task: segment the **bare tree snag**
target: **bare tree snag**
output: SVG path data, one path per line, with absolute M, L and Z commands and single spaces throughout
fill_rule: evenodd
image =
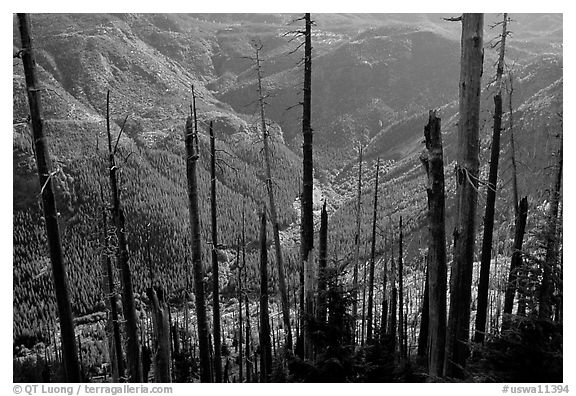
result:
M 441 119 L 437 116 L 435 111 L 430 111 L 428 124 L 424 127 L 424 132 L 427 152 L 422 154 L 421 159 L 427 173 L 428 221 L 428 244 L 427 263 L 429 318 L 428 345 L 428 371 L 431 376 L 442 377 L 443 371 L 446 336 L 446 302 L 447 280 L 445 220 L 445 191 L 443 153 L 441 126 Z
M 289 296 L 287 290 L 286 280 L 279 233 L 279 224 L 276 207 L 271 168 L 269 141 L 269 134 L 267 128 L 265 115 L 264 98 L 262 84 L 262 75 L 260 55 L 261 46 L 256 46 L 256 59 L 260 114 L 261 126 L 263 138 L 266 175 L 266 186 L 268 194 L 270 207 L 270 217 L 272 224 L 278 274 L 279 289 L 281 300 L 285 339 L 287 349 L 292 349 L 292 335 L 290 319 L 289 302 Z
M 268 307 L 268 288 L 267 257 L 266 219 L 266 209 L 264 206 L 261 218 L 260 241 L 260 336 L 260 382 L 268 382 L 270 378 L 272 362 L 272 357 L 270 335 L 270 325 Z
M 502 330 L 507 330 L 510 326 L 510 316 L 512 313 L 514 299 L 517 288 L 518 271 L 522 264 L 522 247 L 527 219 L 528 203 L 527 196 L 521 199 L 519 207 L 519 214 L 516 219 L 515 228 L 515 232 L 511 262 L 508 280 L 506 287 L 503 312 Z
M 211 223 L 212 245 L 211 253 L 212 265 L 213 303 L 213 321 L 214 343 L 214 372 L 215 382 L 222 383 L 221 344 L 220 308 L 219 293 L 219 268 L 217 250 L 218 243 L 217 220 L 216 185 L 216 160 L 215 139 L 212 120 L 209 126 L 210 146 L 211 154 L 210 163 L 211 185 Z
M 111 187 L 112 199 L 112 213 L 118 245 L 116 254 L 117 260 L 117 265 L 121 275 L 122 289 L 122 298 L 123 312 L 126 326 L 127 348 L 127 359 L 129 374 L 128 382 L 143 383 L 143 378 L 141 349 L 138 334 L 138 320 L 136 312 L 135 305 L 126 233 L 124 213 L 121 206 L 120 191 L 118 184 L 118 178 L 117 174 L 118 168 L 115 161 L 115 148 L 112 147 L 112 139 L 110 125 L 110 113 L 109 109 L 110 99 L 110 91 L 107 92 L 106 113 L 106 119 L 108 143 L 109 167 L 109 175 Z
M 483 14 L 462 14 L 461 65 L 459 96 L 458 151 L 456 171 L 456 216 L 454 232 L 454 256 L 451 280 L 450 312 L 447 332 L 446 351 L 444 368 L 445 376 L 463 378 L 468 351 L 472 274 L 475 238 L 479 160 L 479 124 L 481 81 L 483 62 Z
M 399 245 L 398 268 L 398 335 L 400 358 L 402 359 L 406 359 L 405 338 L 405 328 L 406 324 L 404 320 L 404 300 L 403 277 L 403 239 L 402 220 L 402 216 L 400 216 L 399 223 Z
M 369 272 L 368 289 L 367 324 L 367 343 L 370 344 L 373 342 L 373 310 L 374 288 L 374 278 L 376 235 L 377 218 L 378 204 L 378 186 L 380 166 L 380 160 L 379 157 L 377 161 L 374 191 L 373 218 L 372 225 L 372 232 L 371 251 Z
M 154 355 L 154 381 L 160 383 L 170 383 L 172 374 L 171 369 L 171 359 L 172 361 L 170 342 L 170 326 L 168 308 L 162 288 L 157 292 L 153 286 L 147 289 L 147 294 L 151 304 L 152 312 L 153 325 L 156 341 L 156 345 Z
M 563 158 L 563 152 L 562 135 L 560 135 L 560 141 L 557 156 L 557 162 L 554 187 L 552 191 L 552 196 L 550 202 L 550 210 L 548 216 L 548 229 L 546 235 L 546 251 L 545 260 L 542 266 L 542 272 L 543 276 L 540 289 L 539 302 L 539 309 L 538 316 L 540 320 L 552 320 L 552 300 L 554 289 L 554 283 L 552 278 L 553 268 L 557 266 L 558 252 L 558 233 L 557 228 L 559 208 L 562 184 Z
M 327 265 L 327 243 L 328 221 L 328 217 L 326 207 L 326 200 L 325 200 L 322 208 L 320 225 L 319 236 L 319 272 L 318 277 L 317 318 L 320 323 L 325 323 L 327 319 L 327 278 L 328 274 L 326 273 Z
M 204 291 L 204 280 L 205 272 L 202 262 L 198 201 L 198 188 L 196 167 L 199 156 L 197 140 L 197 123 L 195 97 L 193 92 L 193 109 L 194 121 L 190 116 L 187 118 L 184 137 L 186 150 L 185 157 L 186 162 L 187 186 L 192 244 L 192 263 L 194 279 L 194 288 L 198 333 L 198 337 L 200 360 L 200 378 L 201 382 L 211 382 L 210 355 L 210 350 L 208 336 L 208 329 Z
M 303 147 L 303 178 L 301 204 L 301 245 L 300 260 L 304 270 L 304 311 L 302 316 L 305 318 L 303 329 L 304 358 L 311 359 L 311 350 L 305 346 L 311 344 L 311 340 L 309 340 L 308 321 L 313 315 L 313 300 L 309 300 L 313 293 L 313 282 L 307 282 L 306 278 L 313 270 L 314 260 L 309 257 L 314 245 L 313 202 L 313 131 L 311 127 L 311 84 L 312 62 L 311 27 L 312 23 L 309 13 L 305 13 L 305 24 L 304 86 L 303 97 L 303 114 L 302 119 Z
M 362 182 L 362 164 L 363 148 L 360 144 L 359 151 L 359 166 L 357 186 L 356 224 L 355 245 L 355 261 L 353 271 L 353 286 L 352 313 L 353 325 L 352 329 L 353 341 L 353 345 L 356 345 L 357 341 L 357 332 L 358 290 L 358 271 L 360 256 L 360 247 L 361 213 L 361 204 Z
M 474 342 L 483 343 L 486 329 L 486 318 L 487 314 L 490 270 L 495 210 L 496 192 L 498 176 L 498 168 L 500 149 L 500 139 L 502 120 L 502 76 L 504 68 L 504 58 L 505 44 L 507 33 L 506 29 L 508 16 L 505 12 L 502 24 L 503 28 L 501 36 L 499 57 L 497 67 L 496 86 L 498 90 L 494 98 L 494 119 L 489 176 L 487 190 L 486 206 L 484 220 L 484 231 L 482 245 L 480 277 L 478 287 L 478 296 L 475 332 Z
M 41 191 L 43 210 L 55 292 L 56 296 L 62 343 L 63 360 L 66 380 L 70 382 L 78 382 L 82 381 L 75 339 L 66 266 L 64 261 L 58 221 L 58 214 L 53 189 L 50 159 L 46 137 L 43 130 L 40 90 L 37 82 L 35 57 L 30 33 L 31 29 L 28 14 L 18 14 L 19 27 L 22 46 L 22 59 L 24 68 L 34 146 L 34 150 Z

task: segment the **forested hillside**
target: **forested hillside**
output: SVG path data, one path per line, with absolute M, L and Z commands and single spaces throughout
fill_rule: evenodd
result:
M 457 14 L 312 14 L 311 127 L 313 134 L 313 206 L 314 248 L 303 264 L 301 242 L 307 181 L 303 180 L 302 115 L 306 37 L 302 15 L 274 14 L 30 14 L 44 131 L 51 162 L 50 184 L 54 190 L 82 374 L 85 381 L 134 380 L 130 373 L 115 372 L 122 361 L 112 352 L 110 295 L 124 290 L 119 263 L 115 269 L 117 290 L 108 291 L 105 259 L 116 262 L 121 244 L 115 224 L 109 165 L 106 98 L 108 91 L 112 142 L 117 143 L 116 164 L 143 359 L 144 380 L 190 382 L 206 379 L 197 282 L 204 285 L 210 348 L 221 343 L 220 382 L 427 381 L 445 380 L 428 372 L 426 355 L 428 302 L 429 198 L 427 168 L 423 166 L 424 128 L 433 109 L 441 120 L 445 198 L 446 261 L 452 274 L 454 231 L 458 214 L 459 121 L 462 25 Z M 560 194 L 557 232 L 549 234 L 562 132 L 563 93 L 562 14 L 513 15 L 508 27 L 503 85 L 503 109 L 490 281 L 487 341 L 473 347 L 465 374 L 453 378 L 476 381 L 562 381 L 562 243 L 562 199 Z M 14 381 L 64 380 L 58 310 L 47 242 L 44 191 L 38 177 L 19 21 L 15 15 L 13 30 L 13 309 Z M 477 201 L 469 330 L 474 332 L 494 114 L 494 97 L 499 88 L 496 71 L 502 14 L 484 15 L 483 60 L 479 104 L 479 173 L 474 181 Z M 197 212 L 190 201 L 190 155 L 185 144 L 185 124 L 197 122 Z M 502 313 L 513 255 L 518 251 L 522 257 L 514 284 L 518 289 L 513 312 Z M 518 199 L 528 196 L 528 216 L 521 250 L 515 244 Z M 548 295 L 555 312 L 543 319 L 541 284 L 553 285 Z M 519 352 L 534 334 L 547 338 L 534 354 Z M 280 244 L 275 244 L 269 185 L 274 193 Z M 163 373 L 160 352 L 169 350 L 172 369 Z M 193 212 L 198 216 L 200 252 L 191 229 Z M 161 320 L 167 320 L 170 346 L 162 346 Z M 214 177 L 217 214 L 211 214 L 211 182 Z M 550 367 L 539 373 L 530 359 L 547 361 Z M 200 253 L 203 276 L 198 280 L 194 264 Z M 529 360 L 525 366 L 507 367 L 514 359 Z M 213 340 L 214 327 L 222 327 L 221 342 Z M 215 150 L 211 151 L 209 124 L 214 128 Z M 292 327 L 288 332 L 282 315 L 285 307 Z M 280 249 L 285 271 L 280 270 L 275 248 Z M 314 295 L 313 310 L 308 312 L 308 290 Z M 281 295 L 282 276 L 286 276 L 287 296 Z M 215 175 L 211 176 L 211 155 L 215 155 Z M 219 320 L 210 312 L 221 305 Z M 272 177 L 270 185 L 266 171 L 268 158 Z M 126 302 L 117 301 L 121 316 Z M 257 74 L 257 48 L 262 75 Z M 218 294 L 211 288 L 217 275 Z M 271 152 L 265 152 L 263 132 Z M 519 334 L 519 349 L 511 346 Z M 272 357 L 267 361 L 266 338 Z M 49 378 L 39 376 L 46 366 Z M 105 227 L 102 213 L 110 215 Z

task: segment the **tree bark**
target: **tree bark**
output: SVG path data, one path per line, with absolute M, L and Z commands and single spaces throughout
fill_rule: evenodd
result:
M 372 227 L 371 255 L 370 260 L 368 289 L 367 326 L 367 343 L 370 344 L 373 342 L 373 308 L 374 286 L 375 253 L 376 239 L 377 212 L 378 208 L 378 186 L 380 166 L 380 159 L 378 158 L 377 162 L 375 182 L 374 193 L 373 218 Z
M 40 90 L 37 82 L 35 57 L 30 33 L 31 29 L 28 14 L 18 14 L 19 25 L 22 47 L 22 59 L 24 68 L 29 107 L 37 169 L 41 190 L 43 212 L 49 251 L 61 333 L 65 376 L 68 382 L 82 382 L 77 351 L 76 347 L 68 281 L 61 243 L 57 211 L 50 170 L 51 166 L 47 140 L 43 130 L 43 122 L 41 113 Z
M 210 164 L 211 184 L 211 228 L 212 242 L 211 257 L 212 261 L 213 299 L 213 321 L 214 343 L 214 372 L 215 380 L 218 384 L 222 382 L 221 346 L 220 306 L 219 297 L 219 268 L 217 252 L 218 243 L 217 220 L 216 185 L 216 162 L 215 139 L 212 120 L 209 125 L 210 144 L 211 156 Z
M 194 287 L 198 333 L 198 337 L 200 360 L 200 378 L 201 382 L 211 382 L 210 355 L 210 350 L 208 336 L 208 329 L 204 291 L 204 280 L 205 272 L 202 261 L 198 201 L 198 193 L 197 174 L 196 169 L 199 156 L 197 141 L 197 123 L 195 97 L 193 92 L 193 110 L 194 120 L 189 116 L 186 122 L 185 134 L 187 185 L 189 204 L 189 211 L 192 242 L 192 263 L 195 288 Z
M 462 18 L 461 63 L 459 94 L 460 98 L 458 132 L 458 152 L 456 172 L 457 181 L 456 206 L 456 216 L 454 232 L 454 256 L 451 280 L 450 312 L 447 333 L 446 351 L 444 368 L 445 376 L 463 378 L 468 351 L 472 274 L 475 239 L 479 158 L 479 123 L 481 80 L 483 64 L 483 14 L 463 14 Z
M 281 248 L 279 233 L 279 223 L 277 214 L 271 169 L 269 142 L 269 134 L 267 128 L 265 116 L 264 99 L 262 85 L 262 78 L 261 63 L 259 55 L 261 47 L 256 47 L 256 57 L 258 84 L 260 114 L 261 126 L 263 138 L 266 178 L 266 188 L 268 193 L 270 208 L 270 217 L 272 224 L 278 274 L 278 278 L 281 301 L 286 347 L 291 350 L 292 348 L 292 336 L 290 320 L 289 301 L 287 290 L 285 272 Z

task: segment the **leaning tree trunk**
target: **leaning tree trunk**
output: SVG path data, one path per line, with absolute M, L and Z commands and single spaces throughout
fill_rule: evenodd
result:
M 313 134 L 311 126 L 311 83 L 312 61 L 311 28 L 312 23 L 309 12 L 304 16 L 305 22 L 305 44 L 304 67 L 303 110 L 302 122 L 303 144 L 303 188 L 301 202 L 301 243 L 300 262 L 304 269 L 302 273 L 307 274 L 311 272 L 309 267 L 313 265 L 313 261 L 309 256 L 313 248 L 314 241 L 313 206 Z M 307 321 L 312 317 L 311 306 L 304 301 L 304 310 L 302 317 L 305 319 L 303 325 L 303 342 L 304 346 L 311 345 Z M 311 294 L 311 281 L 307 286 L 306 278 L 304 281 L 304 300 Z M 305 347 L 304 353 L 304 357 L 310 359 L 311 357 L 311 351 Z
M 215 138 L 213 130 L 212 120 L 209 125 L 210 144 L 211 156 L 210 164 L 211 184 L 211 223 L 212 245 L 211 253 L 212 265 L 213 303 L 214 361 L 214 370 L 215 382 L 222 383 L 221 346 L 220 306 L 219 297 L 219 269 L 217 251 L 218 242 L 217 223 L 216 183 L 216 161 Z
M 477 196 L 479 161 L 479 122 L 481 81 L 483 62 L 483 14 L 462 14 L 461 67 L 459 91 L 459 108 L 460 120 L 458 124 L 458 150 L 456 172 L 456 213 L 454 233 L 454 256 L 451 274 L 451 291 L 449 323 L 448 321 L 444 374 L 449 377 L 464 377 L 465 362 L 468 356 L 468 348 L 472 278 L 475 238 Z
M 484 219 L 484 230 L 482 246 L 480 275 L 478 287 L 478 296 L 476 320 L 476 327 L 474 341 L 478 343 L 483 343 L 485 335 L 489 288 L 490 268 L 494 222 L 496 193 L 500 147 L 500 138 L 502 119 L 502 96 L 501 83 L 504 66 L 505 43 L 507 34 L 507 21 L 508 17 L 505 12 L 502 25 L 503 27 L 500 44 L 499 58 L 497 68 L 496 84 L 498 91 L 494 98 L 494 120 L 491 153 L 491 157 L 487 190 L 486 207 Z
M 260 382 L 268 382 L 271 372 L 272 360 L 272 356 L 270 340 L 270 325 L 268 307 L 268 288 L 267 257 L 266 226 L 266 209 L 264 206 L 261 218 L 260 243 L 260 336 L 260 374 Z
M 353 285 L 352 314 L 353 326 L 352 328 L 353 342 L 354 347 L 357 341 L 357 334 L 356 329 L 357 329 L 358 293 L 358 274 L 360 255 L 360 241 L 361 219 L 361 201 L 362 179 L 362 163 L 363 149 L 360 145 L 359 152 L 359 166 L 357 186 L 356 224 L 355 245 L 355 259 L 353 271 Z
M 40 92 L 37 81 L 35 60 L 30 33 L 30 22 L 27 14 L 18 14 L 19 25 L 22 45 L 22 57 L 25 75 L 34 144 L 34 151 L 41 190 L 42 204 L 49 250 L 61 332 L 65 377 L 68 382 L 82 382 L 78 357 L 75 342 L 75 338 L 67 276 L 60 237 L 57 211 L 50 169 L 51 167 L 47 141 L 43 128 L 43 122 L 41 113 Z
M 552 193 L 548 223 L 548 228 L 546 238 L 546 253 L 542 271 L 543 275 L 542 283 L 540 288 L 539 307 L 539 319 L 544 320 L 551 320 L 552 316 L 552 295 L 554 291 L 554 284 L 552 278 L 553 268 L 557 265 L 558 247 L 558 241 L 557 228 L 560 198 L 562 183 L 563 153 L 562 139 L 560 139 L 560 145 L 557 156 L 557 165 L 555 179 L 555 184 Z
M 444 358 L 446 337 L 446 302 L 447 280 L 445 220 L 445 194 L 443 152 L 441 126 L 441 119 L 437 117 L 435 111 L 430 111 L 428 123 L 425 127 L 424 132 L 427 152 L 422 154 L 421 159 L 427 174 L 428 183 L 427 187 L 428 207 L 428 241 L 427 268 L 429 312 L 428 361 L 428 371 L 430 375 L 440 377 L 443 373 Z
M 278 276 L 278 280 L 282 309 L 282 313 L 286 345 L 287 349 L 292 349 L 292 336 L 290 320 L 289 299 L 286 282 L 279 232 L 279 224 L 276 207 L 271 168 L 269 141 L 269 136 L 266 123 L 264 105 L 264 99 L 262 85 L 262 78 L 261 63 L 259 55 L 261 47 L 256 47 L 256 56 L 258 87 L 261 126 L 263 138 L 266 178 L 265 182 L 270 204 L 270 214 L 272 225 L 276 257 Z
M 156 350 L 154 354 L 154 381 L 160 383 L 171 383 L 171 358 L 170 335 L 170 326 L 168 308 L 163 291 L 160 289 L 157 293 L 153 286 L 147 289 L 147 294 L 151 303 L 153 323 L 153 327 L 156 338 Z
M 522 264 L 522 257 L 521 253 L 527 218 L 528 205 L 527 196 L 521 199 L 519 207 L 519 214 L 516 220 L 515 227 L 515 232 L 511 262 L 508 280 L 506 287 L 503 312 L 502 331 L 510 328 L 510 316 L 512 313 L 514 299 L 517 288 L 517 284 L 518 272 Z
M 195 98 L 193 94 L 193 103 L 194 123 L 190 116 L 186 122 L 185 135 L 187 186 L 189 205 L 189 211 L 192 242 L 192 261 L 194 280 L 195 303 L 197 320 L 200 361 L 200 378 L 201 382 L 211 382 L 210 357 L 210 352 L 208 336 L 208 329 L 204 291 L 204 279 L 205 271 L 202 263 L 199 215 L 197 174 L 196 169 L 199 156 L 197 143 L 195 144 L 197 132 L 197 123 Z
M 322 208 L 319 235 L 319 266 L 318 281 L 317 314 L 317 318 L 320 324 L 325 324 L 327 319 L 327 275 L 327 243 L 328 217 L 326 207 L 326 200 L 325 200 Z
M 367 334 L 366 338 L 368 344 L 371 344 L 373 340 L 373 309 L 374 287 L 374 277 L 375 257 L 376 235 L 377 218 L 378 198 L 378 185 L 380 165 L 380 159 L 378 158 L 377 162 L 375 182 L 374 193 L 373 218 L 372 227 L 372 232 L 371 251 L 369 273 L 367 317 Z
M 118 246 L 117 247 L 117 262 L 118 268 L 121 274 L 122 292 L 122 301 L 124 317 L 126 325 L 127 347 L 127 360 L 129 372 L 129 382 L 142 383 L 143 379 L 141 348 L 138 335 L 138 320 L 135 305 L 126 233 L 124 213 L 121 204 L 117 173 L 118 168 L 115 163 L 115 155 L 116 147 L 112 148 L 112 139 L 110 127 L 110 113 L 109 109 L 110 97 L 110 91 L 107 92 L 106 113 L 106 121 L 108 142 L 109 164 L 109 173 L 112 196 L 112 214 Z

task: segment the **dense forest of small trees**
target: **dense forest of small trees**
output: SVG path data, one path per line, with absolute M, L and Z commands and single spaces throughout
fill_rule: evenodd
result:
M 385 210 L 397 194 L 390 162 L 366 159 L 363 138 L 358 139 L 358 170 L 354 196 L 349 199 L 348 229 L 354 229 L 353 238 L 346 238 L 330 213 L 328 197 L 315 209 L 314 115 L 312 111 L 313 19 L 309 13 L 293 22 L 304 25 L 294 32 L 303 66 L 301 159 L 281 151 L 266 117 L 266 65 L 262 57 L 262 43 L 255 41 L 253 63 L 258 85 L 258 142 L 238 142 L 248 156 L 256 155 L 249 146 L 257 144 L 262 169 L 244 171 L 217 139 L 219 132 L 212 121 L 202 122 L 202 107 L 192 84 L 188 118 L 182 121 L 183 138 L 175 140 L 180 157 L 147 147 L 145 155 L 155 168 L 130 167 L 119 144 L 130 126 L 127 115 L 115 129 L 111 109 L 115 97 L 106 94 L 105 158 L 98 150 L 87 154 L 84 164 L 94 177 L 82 181 L 85 202 L 95 202 L 94 224 L 83 224 L 85 234 L 63 232 L 53 185 L 56 176 L 45 134 L 29 16 L 17 14 L 22 46 L 19 53 L 24 69 L 38 178 L 45 237 L 39 233 L 14 238 L 47 244 L 52 278 L 38 287 L 55 290 L 56 303 L 35 301 L 30 326 L 38 332 L 27 336 L 50 345 L 32 362 L 15 359 L 15 381 L 208 382 L 341 382 L 562 381 L 562 330 L 563 318 L 562 275 L 562 130 L 554 131 L 558 138 L 551 153 L 549 197 L 541 210 L 528 203 L 540 199 L 527 190 L 519 200 L 514 139 L 511 75 L 504 58 L 510 19 L 507 13 L 494 28 L 502 28 L 493 46 L 498 52 L 495 74 L 485 62 L 484 14 L 466 14 L 449 20 L 461 23 L 461 52 L 455 168 L 453 178 L 447 167 L 440 109 L 430 109 L 427 124 L 421 126 L 424 136 L 420 171 L 427 203 L 421 213 Z M 83 251 L 65 252 L 69 240 L 87 237 L 100 257 L 93 270 L 95 280 L 76 280 L 87 287 L 78 295 L 71 293 L 69 268 L 88 256 Z M 482 91 L 494 99 L 489 165 L 482 162 L 481 105 Z M 89 293 L 104 301 L 104 318 L 73 320 L 72 303 L 96 306 L 97 302 L 83 296 Z M 141 185 L 169 164 L 182 170 L 169 187 L 151 190 Z M 180 213 L 149 193 L 182 195 L 189 211 Z M 500 246 L 497 212 L 505 212 L 509 223 L 506 247 Z M 513 167 L 512 194 L 499 182 L 502 164 Z M 284 231 L 293 223 L 300 226 L 295 249 L 288 247 Z M 162 229 L 161 215 L 185 219 L 178 230 Z M 154 217 L 146 218 L 142 202 L 149 200 L 158 208 Z M 297 190 L 301 218 L 293 218 L 289 209 Z M 509 136 L 510 158 L 501 157 L 501 137 Z M 15 278 L 24 270 L 26 254 L 15 261 Z M 247 200 L 241 190 L 258 189 L 256 200 Z M 14 224 L 32 222 L 31 216 L 19 213 Z M 164 246 L 164 239 L 173 237 L 174 245 Z M 97 364 L 107 365 L 107 370 L 96 371 Z M 57 312 L 57 321 L 46 313 Z

